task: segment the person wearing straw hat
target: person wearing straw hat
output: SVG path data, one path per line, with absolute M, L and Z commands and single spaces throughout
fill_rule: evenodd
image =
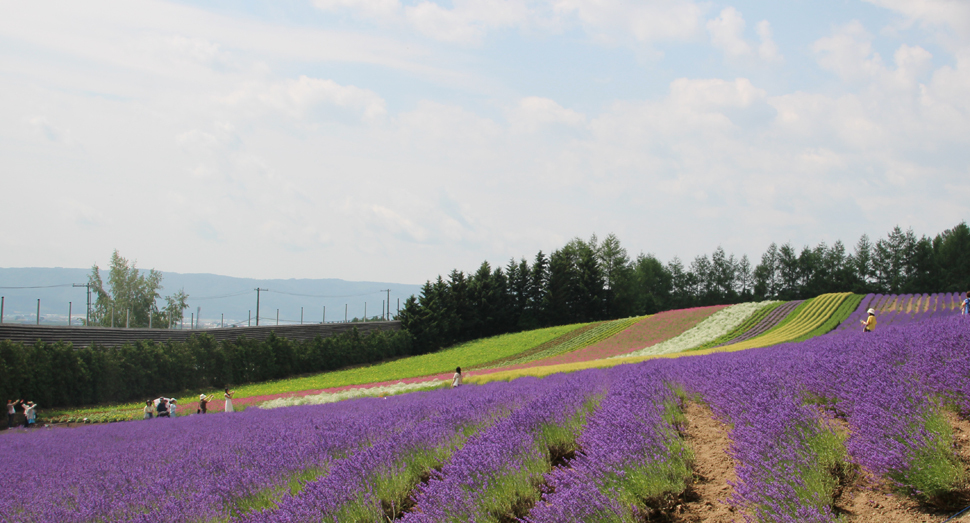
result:
M 207 411 L 207 406 L 208 402 L 212 400 L 212 395 L 200 394 L 199 407 L 198 413 L 205 414 Z
M 875 311 L 872 307 L 867 312 L 869 317 L 865 320 L 859 320 L 863 325 L 863 332 L 873 332 L 876 325 Z

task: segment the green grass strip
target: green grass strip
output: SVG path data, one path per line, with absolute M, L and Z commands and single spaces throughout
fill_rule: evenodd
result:
M 627 329 L 635 323 L 643 319 L 643 317 L 634 317 L 592 324 L 590 328 L 585 329 L 576 336 L 562 336 L 562 343 L 550 343 L 536 351 L 528 351 L 520 356 L 504 359 L 500 361 L 494 361 L 482 368 L 494 368 L 514 365 L 551 357 L 581 349 L 609 338 Z
M 456 366 L 471 367 L 522 352 L 579 327 L 581 323 L 498 336 L 471 341 L 442 351 L 369 366 L 326 373 L 305 377 L 241 386 L 236 388 L 238 397 L 269 395 L 287 392 L 319 389 L 381 382 L 453 372 Z
M 763 319 L 776 309 L 786 302 L 777 302 L 765 306 L 757 311 L 740 325 L 718 338 L 694 348 L 688 349 L 690 351 L 706 349 L 727 343 L 744 334 L 754 327 Z

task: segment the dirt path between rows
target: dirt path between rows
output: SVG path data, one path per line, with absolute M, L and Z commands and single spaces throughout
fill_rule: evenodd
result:
M 740 522 L 744 519 L 727 500 L 734 492 L 729 483 L 736 480 L 736 462 L 728 453 L 730 445 L 729 428 L 723 423 L 715 419 L 710 409 L 704 405 L 691 401 L 686 403 L 685 414 L 687 420 L 686 433 L 686 441 L 693 451 L 695 460 L 693 484 L 689 486 L 684 496 L 684 502 L 674 516 L 677 523 L 729 523 Z
M 885 481 L 877 481 L 862 474 L 856 474 L 854 478 L 849 478 L 849 483 L 835 502 L 836 513 L 841 515 L 846 522 L 861 523 L 939 523 L 956 513 L 970 502 L 966 497 L 966 493 L 949 502 L 946 507 L 930 507 L 920 504 L 911 497 L 895 492 Z M 956 454 L 964 466 L 965 470 L 970 470 L 970 422 L 951 412 L 945 412 L 946 416 L 953 429 Z M 970 522 L 970 511 L 951 521 L 965 523 Z

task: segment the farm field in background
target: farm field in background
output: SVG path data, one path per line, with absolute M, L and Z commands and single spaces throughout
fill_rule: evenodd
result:
M 761 348 L 688 357 L 655 359 L 628 365 L 389 397 L 352 399 L 333 404 L 211 415 L 5 435 L 9 471 L 0 477 L 0 488 L 20 494 L 0 499 L 0 519 L 15 522 L 56 521 L 387 521 L 510 521 L 517 517 L 530 522 L 642 521 L 645 513 L 675 514 L 675 503 L 694 511 L 683 496 L 693 481 L 698 459 L 688 429 L 699 421 L 686 415 L 688 405 L 704 405 L 723 424 L 736 464 L 737 483 L 725 496 L 738 513 L 763 521 L 836 521 L 870 521 L 878 508 L 856 507 L 846 514 L 848 499 L 835 493 L 866 490 L 908 504 L 910 521 L 939 518 L 953 508 L 946 501 L 966 495 L 966 462 L 956 449 L 954 417 L 970 412 L 970 333 L 965 319 L 950 314 L 888 327 L 867 335 L 832 334 Z M 835 298 L 806 303 L 786 325 L 792 335 L 818 323 L 819 310 L 836 310 L 844 300 Z M 190 441 L 184 452 L 156 453 L 157 441 Z M 232 481 L 213 481 L 215 473 Z
M 375 365 L 312 376 L 237 387 L 236 408 L 254 405 L 278 406 L 308 403 L 323 403 L 352 397 L 385 395 L 439 387 L 449 381 L 455 365 L 487 367 L 473 370 L 465 379 L 472 384 L 530 375 L 539 376 L 638 361 L 628 356 L 637 351 L 647 354 L 638 359 L 651 357 L 650 352 L 681 339 L 673 356 L 742 349 L 813 337 L 838 327 L 836 331 L 853 327 L 856 315 L 863 314 L 868 303 L 878 304 L 886 310 L 880 313 L 880 327 L 893 322 L 883 314 L 896 314 L 904 307 L 904 300 L 874 295 L 864 296 L 845 293 L 821 296 L 806 302 L 789 302 L 705 307 L 664 312 L 651 316 L 591 324 L 578 324 L 507 335 L 465 343 L 436 353 Z M 93 422 L 129 420 L 141 418 L 141 404 L 61 410 L 41 413 L 50 421 L 79 421 L 85 418 Z M 933 296 L 925 298 L 907 298 L 907 309 L 932 310 L 930 304 L 940 303 L 938 314 L 953 314 L 959 302 L 957 295 Z M 194 413 L 197 407 L 197 393 L 180 398 L 181 413 Z M 726 307 L 735 311 L 730 323 L 712 322 L 713 316 L 727 314 Z M 212 411 L 222 411 L 221 394 L 216 394 L 217 400 L 209 405 Z M 562 353 L 552 357 L 542 357 L 545 351 Z M 611 356 L 622 356 L 614 360 L 603 360 Z M 509 364 L 521 358 L 525 362 Z

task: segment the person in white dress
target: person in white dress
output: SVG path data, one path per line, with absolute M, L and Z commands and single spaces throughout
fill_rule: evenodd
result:
M 226 388 L 224 393 L 225 403 L 225 412 L 233 412 L 232 398 L 234 394 L 234 391 L 230 391 L 230 389 Z
M 462 377 L 461 368 L 457 367 L 455 373 L 453 377 L 452 388 L 456 388 L 462 385 Z

